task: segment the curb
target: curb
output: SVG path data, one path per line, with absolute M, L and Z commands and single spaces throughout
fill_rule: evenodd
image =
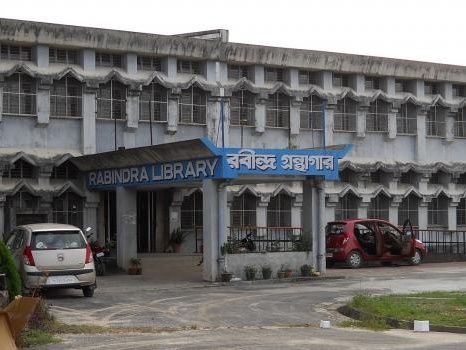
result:
M 282 283 L 297 283 L 311 281 L 337 280 L 346 279 L 346 276 L 321 276 L 317 277 L 296 277 L 277 279 L 279 278 L 271 279 L 266 279 L 268 280 L 261 279 L 249 281 L 245 280 L 226 282 L 213 282 L 210 284 L 205 285 L 205 287 L 229 286 L 240 285 L 244 284 L 245 285 L 277 284 Z
M 412 330 L 414 329 L 414 321 L 400 320 L 396 319 L 377 315 L 362 311 L 351 307 L 347 305 L 343 305 L 345 306 L 338 307 L 337 311 L 343 315 L 353 319 L 360 320 L 370 318 L 381 320 L 385 321 L 390 327 L 394 328 Z M 430 324 L 430 331 L 437 332 L 445 332 L 462 334 L 466 334 L 466 327 L 452 326 L 438 325 Z

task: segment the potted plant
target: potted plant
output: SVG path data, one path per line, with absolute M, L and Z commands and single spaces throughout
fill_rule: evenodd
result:
M 293 274 L 293 272 L 290 268 L 286 268 L 285 271 L 285 278 L 291 278 Z
M 255 280 L 257 270 L 255 266 L 253 265 L 247 265 L 244 267 L 244 271 L 246 278 L 246 280 L 251 281 Z
M 285 265 L 282 264 L 280 268 L 281 269 L 277 271 L 277 276 L 280 280 L 281 279 L 285 278 L 285 269 L 286 269 Z
M 139 275 L 142 273 L 142 269 L 141 260 L 138 258 L 134 258 L 134 257 L 130 259 L 130 265 L 128 269 L 128 274 L 131 275 Z
M 179 253 L 181 249 L 181 244 L 185 241 L 186 235 L 186 234 L 182 232 L 180 228 L 178 228 L 172 232 L 170 236 L 170 245 L 172 246 L 173 250 L 175 253 Z
M 266 280 L 271 278 L 272 273 L 272 269 L 268 266 L 263 266 L 261 267 L 262 275 L 263 279 Z
M 307 264 L 305 264 L 300 267 L 301 272 L 301 276 L 304 277 L 310 277 L 314 270 L 312 266 Z
M 221 274 L 221 282 L 230 282 L 232 278 L 233 274 L 225 270 Z

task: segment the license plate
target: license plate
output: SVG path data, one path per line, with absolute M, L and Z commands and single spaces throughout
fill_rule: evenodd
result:
M 326 253 L 326 257 L 329 258 L 333 257 L 333 253 Z
M 74 276 L 49 276 L 46 282 L 46 285 L 55 285 L 70 284 L 77 283 L 78 281 L 76 277 Z

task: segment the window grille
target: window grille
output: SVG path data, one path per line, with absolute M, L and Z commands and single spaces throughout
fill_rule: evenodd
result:
M 390 109 L 390 104 L 380 100 L 376 100 L 369 105 L 369 110 L 366 114 L 366 130 L 369 132 L 388 132 L 388 117 Z
M 462 173 L 458 178 L 457 183 L 460 184 L 466 184 L 466 173 Z
M 332 81 L 333 88 L 334 87 L 348 87 L 349 85 L 349 79 L 348 75 L 338 74 L 333 74 Z
M 203 197 L 202 192 L 196 191 L 189 196 L 184 198 L 181 206 L 180 213 L 180 221 L 182 230 L 193 230 L 197 227 L 201 227 L 203 224 Z
M 417 127 L 417 107 L 409 102 L 405 104 L 401 105 L 400 109 L 396 116 L 397 130 L 397 134 L 410 135 L 415 135 Z
M 434 95 L 438 94 L 438 89 L 437 84 L 430 82 L 425 82 L 424 85 L 424 94 L 427 95 Z
M 379 90 L 380 88 L 380 78 L 376 77 L 365 77 L 365 90 Z
M 265 67 L 265 82 L 283 82 L 284 80 L 284 70 L 280 68 Z
M 441 183 L 440 181 L 441 175 L 443 173 L 439 172 L 434 172 L 436 173 L 432 173 L 429 179 L 429 183 L 431 184 L 435 184 L 437 185 Z
M 113 54 L 102 52 L 97 52 L 95 53 L 96 61 L 96 66 L 101 67 L 115 67 L 122 68 L 123 64 L 122 56 L 118 54 Z
M 408 172 L 402 173 L 400 179 L 400 183 L 414 185 L 417 183 L 417 175 L 414 171 L 410 170 Z
M 140 108 L 139 109 L 140 116 L 140 120 L 150 121 L 150 114 L 152 114 L 152 120 L 159 122 L 166 122 L 168 114 L 168 90 L 159 84 L 152 83 L 149 85 L 143 87 L 139 101 Z
M 161 60 L 159 57 L 147 56 L 138 56 L 137 59 L 137 64 L 138 70 L 161 71 L 162 69 Z
M 379 183 L 379 184 L 383 182 L 385 175 L 385 173 L 381 170 L 380 169 L 378 170 L 370 173 L 370 181 L 373 183 Z
M 104 119 L 126 119 L 126 86 L 114 80 L 110 80 L 109 82 L 100 86 L 97 92 L 97 117 Z
M 231 226 L 241 227 L 250 226 L 256 226 L 256 217 L 257 197 L 247 191 L 241 195 L 234 197 L 231 206 L 230 214 L 231 218 Z
M 49 48 L 49 63 L 75 64 L 79 64 L 79 60 L 78 51 L 76 50 L 65 49 L 53 48 Z
M 18 192 L 13 196 L 8 199 L 7 203 L 7 207 L 11 208 L 15 208 L 18 210 L 36 210 L 38 206 L 39 200 L 38 202 L 38 197 L 34 196 L 28 192 L 22 190 Z
M 278 127 L 285 128 L 289 126 L 290 110 L 290 101 L 289 97 L 283 94 L 279 93 L 275 93 L 268 98 L 266 105 L 266 126 L 271 127 Z
M 418 226 L 419 222 L 419 217 L 418 213 L 419 203 L 420 199 L 416 196 L 414 194 L 410 194 L 410 195 L 403 199 L 400 204 L 398 211 L 398 224 L 403 225 L 406 220 L 410 219 L 412 226 Z
M 72 163 L 68 161 L 67 161 L 56 167 L 53 167 L 51 175 L 52 180 L 53 179 L 77 179 L 78 177 L 79 171 L 76 166 Z
M 34 176 L 34 166 L 26 161 L 22 159 L 19 159 L 6 170 L 3 172 L 2 176 L 5 178 L 33 178 Z
M 207 96 L 205 92 L 200 89 L 196 87 L 192 87 L 182 91 L 179 101 L 179 118 L 181 124 L 206 124 L 206 104 Z
M 454 122 L 454 136 L 457 137 L 466 137 L 466 116 L 465 109 L 466 107 L 463 107 L 456 112 Z
M 440 196 L 436 198 L 432 198 L 432 201 L 428 205 L 428 225 L 436 226 L 440 226 L 447 227 L 448 225 L 448 199 L 444 195 L 440 195 Z
M 457 225 L 466 225 L 466 198 L 462 198 L 459 203 L 457 207 Z
M 341 182 L 352 183 L 354 178 L 354 171 L 348 168 L 346 168 L 339 172 L 339 177 Z
M 281 193 L 271 198 L 267 208 L 267 227 L 291 227 L 291 207 L 292 199 L 288 194 Z
M 200 75 L 201 71 L 200 62 L 197 61 L 179 60 L 177 62 L 177 72 L 183 74 L 193 74 Z
M 408 85 L 409 81 L 407 80 L 402 80 L 396 79 L 395 82 L 395 92 L 398 93 L 405 92 L 409 92 L 409 87 Z
M 445 136 L 445 109 L 439 106 L 435 105 L 430 108 L 427 114 L 426 121 L 426 132 L 427 136 Z
M 69 77 L 65 77 L 60 80 L 53 82 L 50 93 L 50 115 L 56 117 L 82 117 L 82 85 L 74 79 Z
M 341 197 L 335 208 L 335 220 L 343 220 L 353 218 L 358 218 L 358 212 L 359 198 L 352 193 L 348 193 Z
M 84 199 L 78 195 L 68 191 L 59 197 L 54 198 L 52 206 L 53 222 L 58 223 L 73 225 L 77 227 L 82 227 L 83 221 L 84 203 Z
M 255 126 L 255 95 L 246 90 L 240 90 L 233 92 L 230 101 L 230 124 L 233 125 L 239 126 L 243 125 L 248 126 Z
M 23 46 L 3 44 L 0 44 L 0 59 L 11 60 L 28 61 L 32 61 L 32 48 Z
M 465 97 L 465 92 L 464 85 L 453 84 L 452 87 L 452 96 L 455 97 Z
M 17 73 L 6 78 L 3 91 L 3 114 L 20 115 L 36 115 L 36 80 L 22 73 Z
M 352 132 L 356 131 L 357 103 L 349 98 L 345 98 L 338 101 L 336 107 L 334 114 L 334 131 L 347 131 Z
M 300 108 L 300 125 L 301 129 L 323 130 L 323 122 L 324 114 L 323 110 L 324 106 L 323 100 L 318 97 L 314 95 L 304 98 Z
M 303 70 L 299 71 L 299 84 L 302 85 L 319 85 L 319 72 L 315 71 L 306 71 Z
M 228 65 L 228 79 L 231 80 L 238 80 L 244 77 L 245 78 L 249 78 L 249 73 L 248 75 L 249 68 L 248 66 L 234 65 Z
M 368 217 L 370 218 L 374 218 L 386 220 L 389 220 L 389 198 L 383 194 L 378 194 L 375 198 L 371 199 L 371 201 L 368 208 Z

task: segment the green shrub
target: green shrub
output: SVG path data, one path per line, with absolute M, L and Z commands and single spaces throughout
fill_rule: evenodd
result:
M 257 268 L 253 265 L 246 265 L 244 268 L 244 272 L 246 276 L 246 280 L 251 281 L 255 280 L 256 276 Z
M 0 241 L 0 273 L 5 273 L 7 278 L 7 287 L 11 301 L 16 296 L 21 294 L 22 287 L 21 283 L 21 279 L 18 271 L 16 267 L 12 256 L 10 251 L 7 247 L 3 241 Z

